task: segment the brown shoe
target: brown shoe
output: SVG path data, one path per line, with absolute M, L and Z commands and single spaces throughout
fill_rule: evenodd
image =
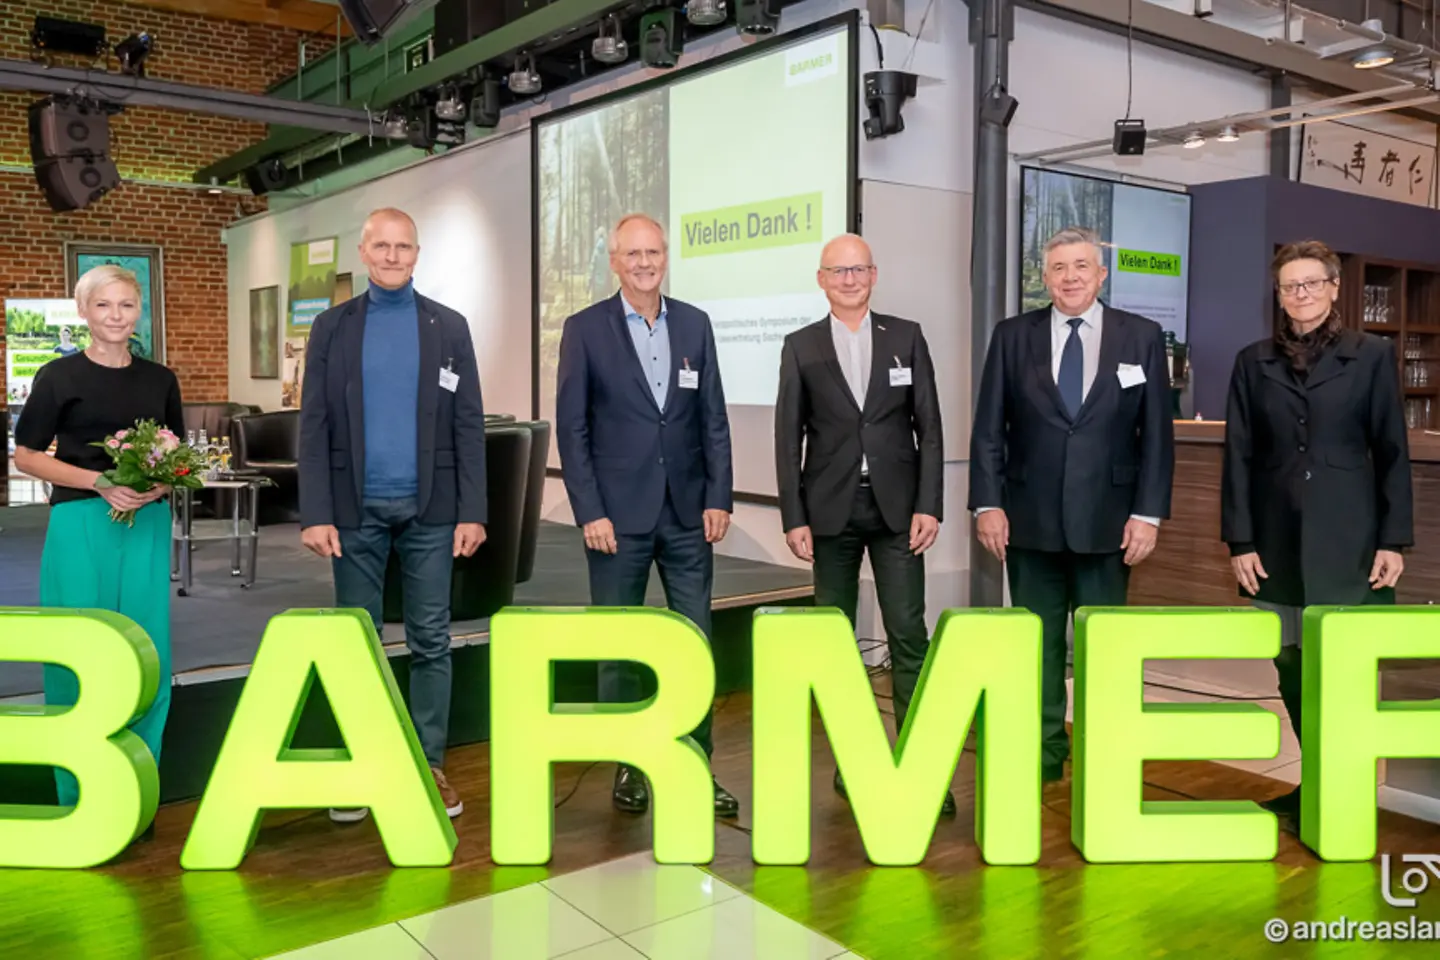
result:
M 463 811 L 464 807 L 457 791 L 449 783 L 442 769 L 432 767 L 431 771 L 447 814 L 452 819 L 459 816 Z

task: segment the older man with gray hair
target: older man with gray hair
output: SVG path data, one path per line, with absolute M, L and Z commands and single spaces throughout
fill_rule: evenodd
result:
M 663 225 L 645 214 L 632 214 L 622 218 L 609 237 L 609 266 L 619 280 L 620 292 L 567 318 L 562 335 L 557 378 L 556 434 L 563 478 L 576 523 L 583 530 L 592 603 L 600 607 L 642 607 L 652 566 L 657 566 L 669 606 L 710 638 L 714 546 L 727 534 L 732 506 L 731 442 L 715 340 L 709 316 L 696 307 L 661 295 L 669 257 Z M 601 663 L 598 694 L 604 702 L 634 702 L 641 699 L 640 675 L 634 663 Z M 619 763 L 612 793 L 613 806 L 625 813 L 642 813 L 651 799 L 643 771 Z M 715 782 L 714 809 L 716 816 L 735 817 L 740 807 L 736 798 Z M 709 712 L 692 736 L 708 757 L 714 752 Z
M 1058 232 L 1045 245 L 1044 281 L 1053 304 L 1001 322 L 992 335 L 975 412 L 971 443 L 969 498 L 981 544 L 1006 565 L 1013 604 L 1039 615 L 1043 625 L 1042 714 L 1042 779 L 1060 781 L 1070 750 L 1065 727 L 1066 701 L 1067 620 L 1077 607 L 1125 605 L 1130 569 L 1154 550 L 1160 520 L 1169 514 L 1174 457 L 1170 386 L 1162 327 L 1149 319 L 1103 305 L 1098 298 L 1107 275 L 1100 240 L 1091 230 L 1072 228 Z

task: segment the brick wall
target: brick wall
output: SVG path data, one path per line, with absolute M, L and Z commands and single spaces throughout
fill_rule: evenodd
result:
M 163 247 L 167 363 L 177 371 L 186 401 L 226 400 L 228 376 L 227 343 L 226 251 L 219 238 L 222 227 L 236 219 L 237 203 L 246 214 L 264 208 L 263 200 L 127 182 L 86 210 L 58 214 L 51 211 L 31 173 L 0 171 L 0 297 L 62 298 L 69 295 L 64 282 L 64 241 L 147 243 Z M 29 35 L 36 14 L 105 25 L 110 46 L 129 34 L 147 30 L 156 40 L 145 69 L 149 77 L 258 93 L 296 69 L 300 34 L 292 30 L 208 18 L 104 0 L 0 0 L 0 57 L 29 58 Z M 197 169 L 265 138 L 264 125 L 218 117 L 134 106 L 111 118 L 111 155 L 124 179 L 188 183 Z M 0 167 L 31 167 L 26 109 L 39 95 L 0 90 Z M 307 56 L 314 58 L 331 44 L 325 37 L 307 38 Z M 0 313 L 0 391 L 4 374 L 3 317 Z M 61 56 L 56 63 L 82 67 L 78 58 Z

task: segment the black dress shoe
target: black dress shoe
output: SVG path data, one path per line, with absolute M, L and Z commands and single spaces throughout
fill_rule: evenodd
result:
M 714 812 L 716 816 L 726 818 L 733 818 L 739 815 L 739 800 L 716 782 L 712 780 L 714 788 Z
M 629 813 L 643 813 L 648 809 L 649 799 L 648 785 L 643 774 L 635 768 L 625 765 L 618 765 L 612 795 L 613 806 L 618 810 Z
M 941 809 L 940 814 L 942 818 L 952 819 L 957 816 L 957 807 L 952 793 L 947 790 Z
M 1058 782 L 1062 780 L 1064 775 L 1064 761 L 1053 763 L 1042 763 L 1042 783 Z
M 1292 791 L 1269 800 L 1259 802 L 1260 806 L 1276 815 L 1280 829 L 1295 836 L 1299 836 L 1300 804 L 1300 788 L 1296 787 Z

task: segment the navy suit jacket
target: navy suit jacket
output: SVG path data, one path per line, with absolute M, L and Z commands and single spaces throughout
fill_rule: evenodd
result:
M 562 336 L 559 358 L 555 430 L 563 477 L 577 526 L 608 517 L 619 534 L 646 534 L 656 529 L 667 490 L 681 524 L 699 528 L 706 508 L 731 511 L 733 481 L 730 434 L 712 327 L 705 312 L 678 300 L 665 298 L 673 368 L 663 411 L 656 404 L 628 330 L 619 294 L 567 318 Z M 686 361 L 698 375 L 698 390 L 679 387 L 679 371 Z
M 427 525 L 487 522 L 486 456 L 482 397 L 470 329 L 462 315 L 416 293 L 415 297 L 420 340 L 420 357 L 416 427 L 419 521 Z M 360 526 L 365 468 L 363 378 L 363 341 L 369 297 L 363 294 L 317 316 L 306 349 L 302 399 L 299 477 L 301 528 L 323 524 L 351 528 Z M 439 373 L 448 363 L 459 378 L 455 392 L 440 388 Z

